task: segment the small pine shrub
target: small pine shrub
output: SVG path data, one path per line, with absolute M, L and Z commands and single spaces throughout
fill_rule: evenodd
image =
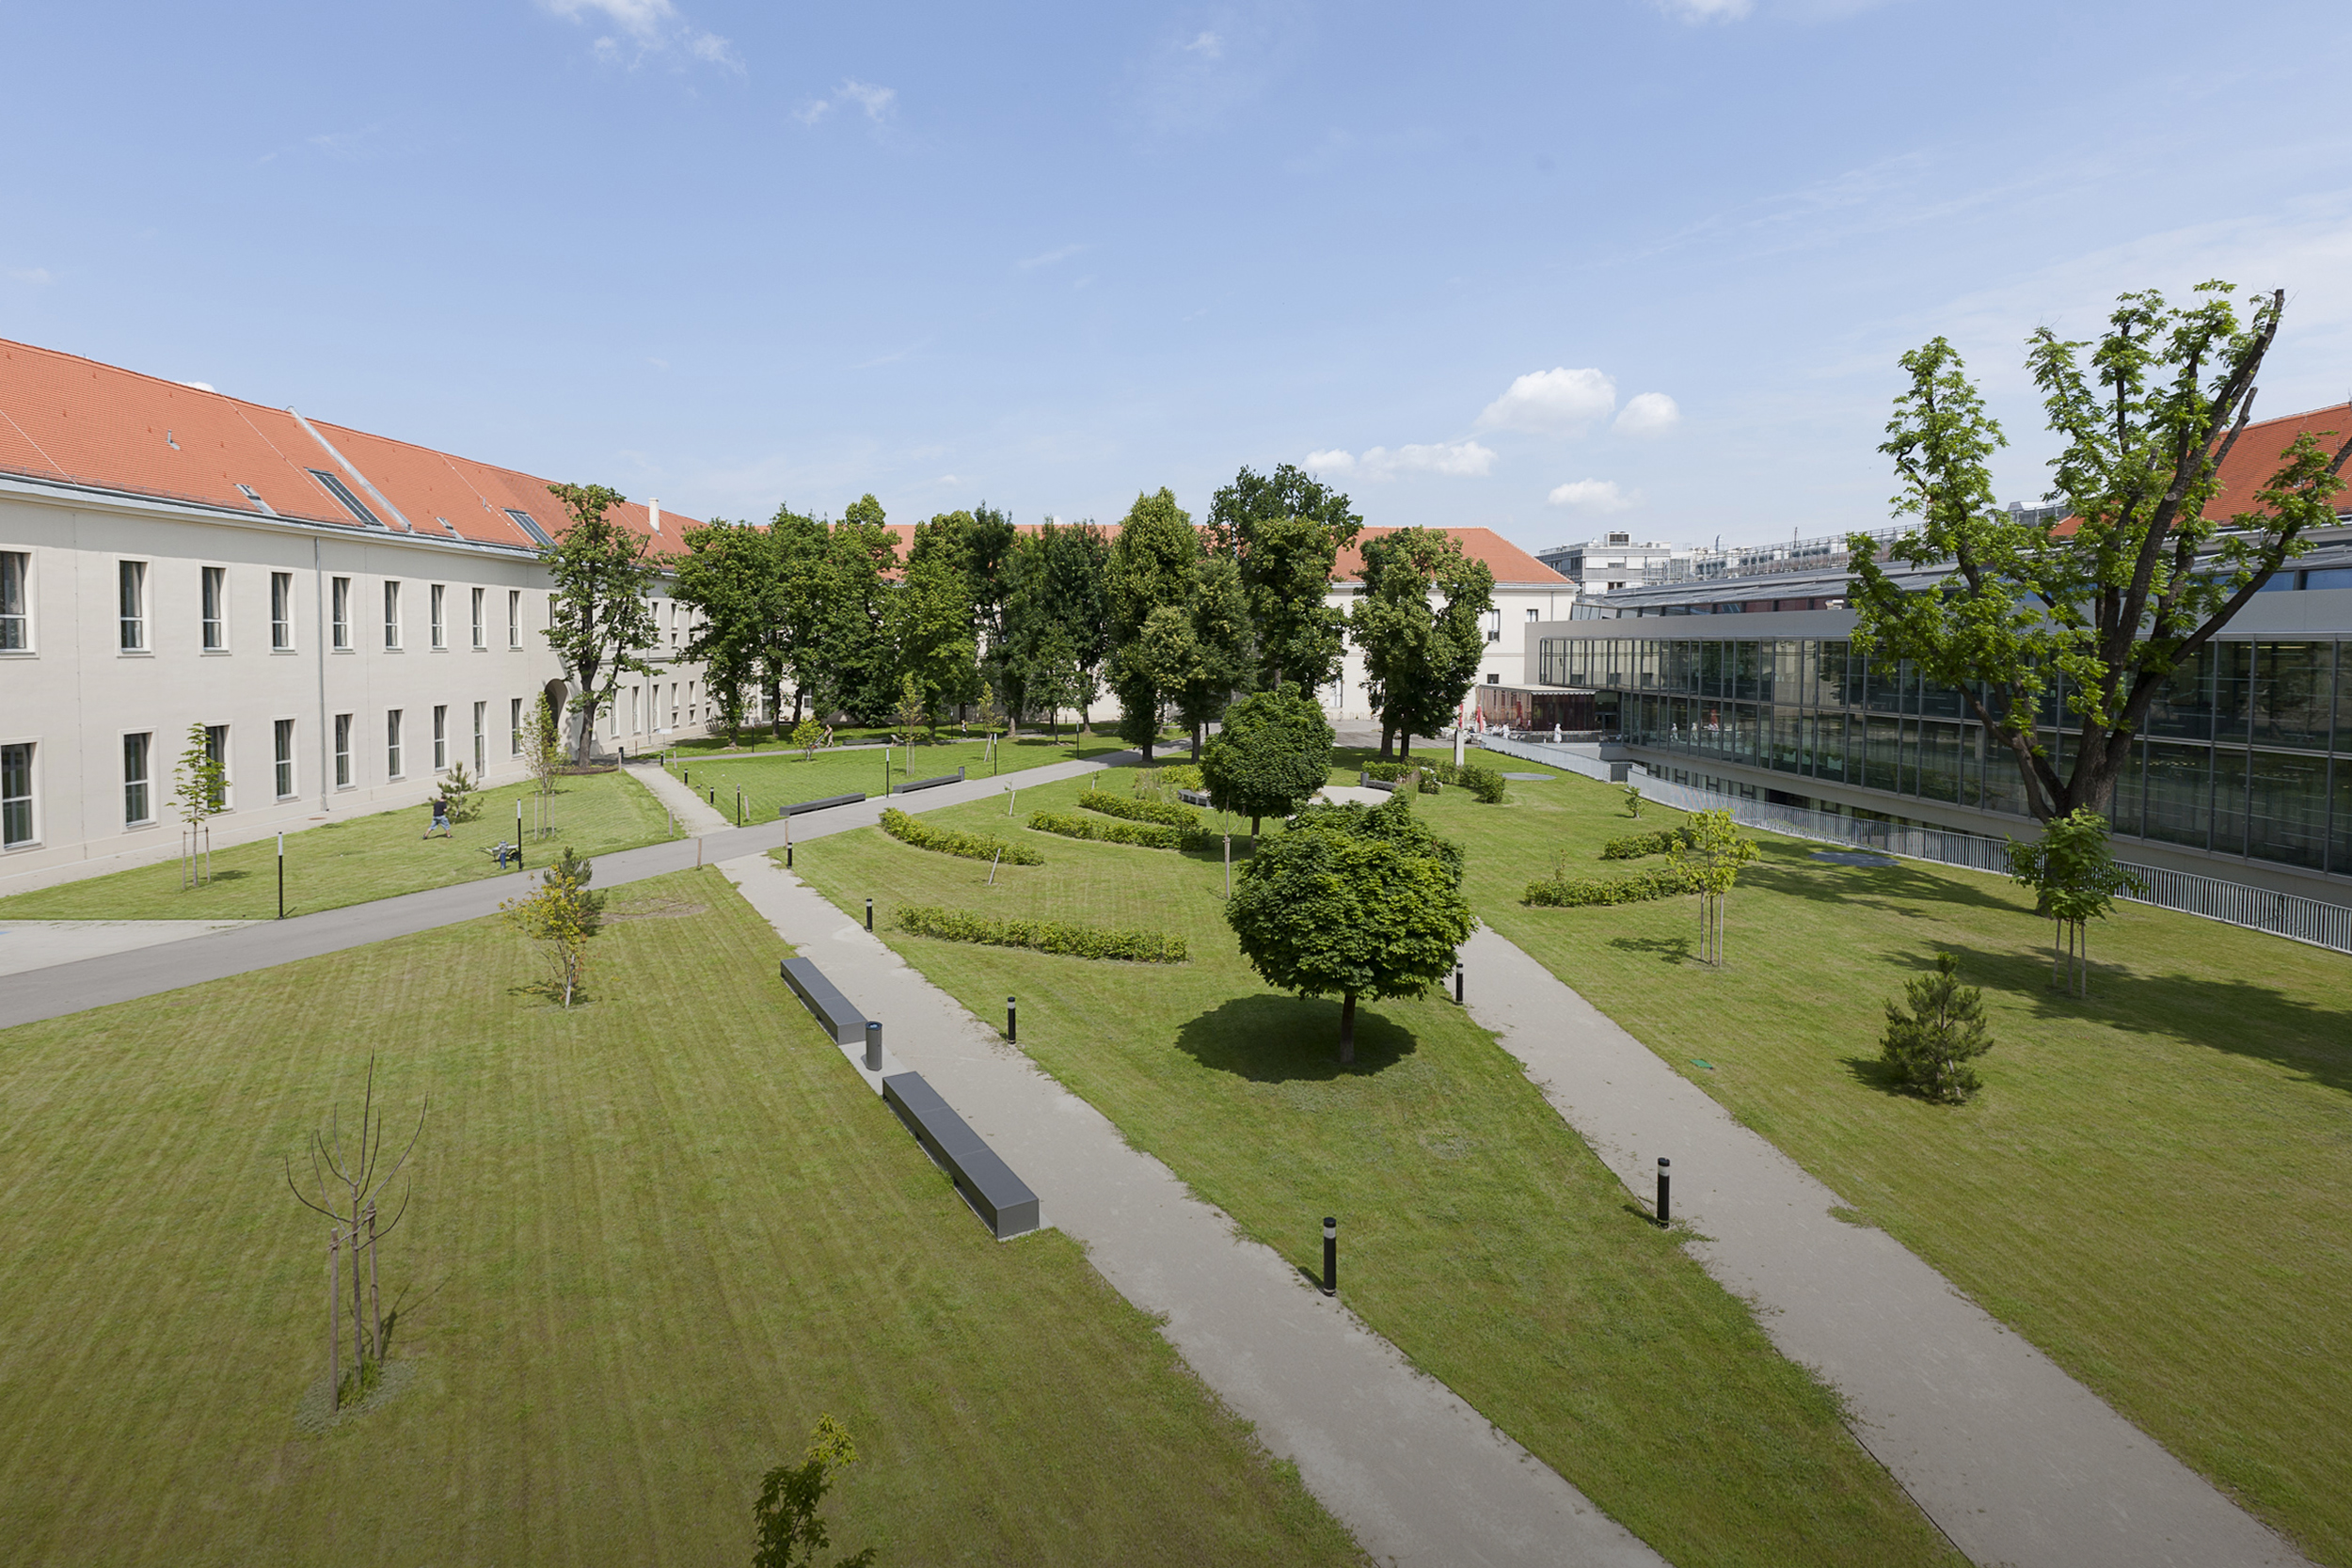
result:
M 885 809 L 879 823 L 883 832 L 901 842 L 919 848 L 978 860 L 993 860 L 1000 854 L 1005 863 L 1035 865 L 1044 863 L 1044 857 L 1035 848 L 993 836 L 971 833 L 929 824 L 895 807 Z
M 1078 803 L 1087 810 L 1122 819 L 1155 823 L 1187 831 L 1198 830 L 1200 824 L 1200 813 L 1192 807 L 1151 799 L 1122 798 L 1097 790 L 1091 790 L 1081 796 Z
M 1187 960 L 1186 939 L 1170 933 L 1131 928 L 1101 928 L 1057 921 L 994 918 L 938 906 L 902 906 L 895 917 L 898 927 L 913 934 L 960 942 L 1029 949 L 1053 955 L 1148 963 L 1180 963 Z
M 1026 825 L 1031 829 L 1071 838 L 1120 844 L 1162 849 L 1182 848 L 1188 835 L 1177 828 L 1148 822 L 1099 821 L 1072 813 L 1041 810 L 1033 813 Z
M 1572 878 L 1560 874 L 1530 884 L 1523 902 L 1542 907 L 1595 907 L 1651 901 L 1692 891 L 1691 875 L 1679 865 L 1665 865 L 1617 878 Z
M 1599 853 L 1602 860 L 1630 860 L 1692 847 L 1692 834 L 1686 824 L 1649 832 L 1623 836 L 1607 841 Z
M 1938 954 L 1935 973 L 1905 983 L 1907 1009 L 1891 1001 L 1886 1006 L 1887 1027 L 1881 1042 L 1883 1057 L 1900 1082 L 1931 1101 L 1958 1104 L 1980 1087 L 1980 1078 L 1967 1063 L 1992 1049 L 1994 1043 L 1985 1022 L 1980 989 L 1958 984 L 1956 961 L 1948 952 Z

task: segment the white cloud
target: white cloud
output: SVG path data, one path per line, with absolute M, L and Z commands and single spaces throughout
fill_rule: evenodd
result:
M 576 24 L 599 24 L 610 26 L 628 41 L 609 34 L 596 39 L 590 48 L 600 61 L 633 69 L 648 56 L 676 47 L 694 59 L 741 73 L 744 66 L 727 39 L 694 27 L 685 22 L 671 0 L 539 0 L 548 13 Z
M 1674 399 L 1664 393 L 1645 392 L 1630 398 L 1613 422 L 1613 429 L 1620 434 L 1636 436 L 1662 436 L 1674 430 L 1680 422 L 1679 409 Z
M 1367 450 L 1359 458 L 1343 450 L 1311 451 L 1303 465 L 1309 471 L 1343 474 L 1359 472 L 1375 481 L 1389 481 L 1405 472 L 1428 472 L 1449 477 L 1481 477 L 1491 471 L 1497 453 L 1473 440 L 1449 443 L 1409 444 L 1394 449 L 1376 447 Z
M 1547 499 L 1552 505 L 1597 513 L 1614 513 L 1629 510 L 1638 502 L 1639 495 L 1627 493 L 1613 481 L 1587 479 L 1561 484 L 1550 491 Z
M 1215 32 L 1203 31 L 1189 42 L 1182 46 L 1184 52 L 1199 55 L 1209 59 L 1221 57 L 1223 47 L 1222 40 Z
M 1057 247 L 1019 261 L 1016 264 L 1017 268 L 1025 271 L 1052 265 L 1080 253 L 1088 246 L 1074 244 Z
M 210 392 L 214 392 L 217 389 L 210 383 L 195 380 L 180 382 L 179 384 L 191 388 Z
M 662 24 L 675 18 L 676 12 L 669 0 L 542 0 L 548 11 L 575 23 L 587 21 L 592 13 L 601 15 L 611 24 L 638 38 L 651 38 L 658 33 Z
M 1751 0 L 1654 0 L 1660 8 L 1669 16 L 1692 24 L 1745 19 L 1752 9 Z
M 1572 435 L 1595 420 L 1607 417 L 1616 405 L 1613 379 L 1597 368 L 1563 368 L 1519 375 L 1503 393 L 1485 409 L 1478 421 L 1481 427 L 1511 429 L 1543 435 Z
M 880 123 L 895 104 L 896 89 L 848 79 L 830 97 L 812 101 L 795 113 L 795 118 L 806 124 L 814 125 L 835 108 L 854 103 L 864 109 L 869 119 Z
M 44 268 L 32 268 L 9 269 L 3 274 L 9 281 L 35 286 L 44 286 L 56 280 L 56 275 Z

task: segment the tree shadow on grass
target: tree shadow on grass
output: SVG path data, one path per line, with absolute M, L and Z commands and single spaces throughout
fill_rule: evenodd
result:
M 1687 937 L 1666 938 L 1647 938 L 1617 937 L 1610 940 L 1609 944 L 1612 948 L 1632 953 L 1653 953 L 1659 956 L 1661 962 L 1676 964 L 1690 961 L 1692 956 L 1692 942 Z
M 1375 1074 L 1410 1056 L 1417 1047 L 1410 1032 L 1378 1013 L 1367 999 L 1359 999 L 1354 1063 L 1343 1065 L 1337 1060 L 1341 1002 L 1337 999 L 1263 994 L 1232 999 L 1180 1026 L 1176 1044 L 1204 1067 L 1258 1083 L 1320 1082 Z
M 2094 960 L 2090 964 L 2091 997 L 2087 1001 L 2053 988 L 2050 949 L 2010 951 L 1942 941 L 1922 951 L 1887 955 L 1889 963 L 1920 974 L 1932 972 L 1939 951 L 1953 955 L 1963 982 L 2027 1004 L 2037 1021 L 2086 1020 L 2137 1035 L 2171 1037 L 2217 1051 L 2272 1063 L 2329 1088 L 2352 1095 L 2352 1010 L 2313 1005 L 2247 979 L 2139 973 L 2122 963 Z
M 1935 903 L 2011 913 L 2029 913 L 2031 907 L 2022 891 L 2014 897 L 2003 896 L 1972 881 L 1936 875 L 1905 862 L 1887 867 L 1862 867 L 1811 860 L 1809 846 L 1790 857 L 1772 853 L 1780 847 L 1767 846 L 1767 858 L 1741 872 L 1740 885 L 1820 902 L 1860 907 L 1908 919 L 1925 915 L 1919 905 Z

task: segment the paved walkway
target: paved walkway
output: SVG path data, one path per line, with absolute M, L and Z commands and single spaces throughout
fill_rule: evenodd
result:
M 1849 1400 L 1858 1437 L 1971 1560 L 2029 1568 L 2232 1568 L 2304 1563 L 2302 1557 L 1883 1231 L 1837 1222 L 1827 1212 L 1841 1199 L 1504 938 L 1483 929 L 1464 948 L 1471 1015 L 1497 1034 L 1563 1117 L 1644 1202 L 1654 1201 L 1655 1159 L 1672 1159 L 1674 1213 L 1702 1236 L 1689 1249 L 1725 1288 L 1755 1304 L 1759 1323 L 1787 1355 L 1816 1369 Z
M 258 922 L 142 949 L 80 959 L 0 976 L 0 1029 L 490 915 L 526 884 L 512 873 L 279 921 Z M 1063 763 L 940 787 L 887 800 L 868 800 L 792 818 L 787 832 L 798 841 L 874 824 L 888 803 L 916 812 L 1002 795 L 1008 787 L 1076 777 L 1124 758 L 1120 752 L 1108 757 Z M 596 886 L 608 888 L 719 860 L 765 851 L 785 844 L 788 824 L 779 821 L 721 831 L 596 857 Z
M 0 975 L 8 975 L 234 928 L 251 923 L 240 921 L 140 920 L 12 920 L 0 924 Z
M 1158 1161 L 1131 1148 L 1104 1116 L 1067 1091 L 838 910 L 762 855 L 721 863 L 755 909 L 884 1029 L 888 1069 L 917 1069 L 1039 1195 L 1044 1220 L 1082 1241 L 1095 1268 L 1137 1308 L 1165 1318 L 1162 1330 L 1193 1370 L 1279 1455 L 1296 1463 L 1306 1484 L 1382 1562 L 1438 1565 L 1660 1565 L 1661 1559 L 1442 1385 L 1417 1370 L 1340 1304 L 1325 1300 L 1273 1249 L 1240 1238 L 1231 1218 L 1197 1198 Z M 1302 1236 L 1319 1235 L 1319 1216 L 1300 1215 Z

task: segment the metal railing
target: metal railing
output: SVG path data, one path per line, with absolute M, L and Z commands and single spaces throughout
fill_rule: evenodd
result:
M 1788 836 L 2006 876 L 2008 838 L 1906 826 L 1742 798 L 1682 784 L 1651 775 L 1634 778 L 1645 800 L 1684 811 L 1727 809 L 1738 823 Z M 2281 937 L 2342 953 L 2352 954 L 2352 908 L 2202 875 L 2120 861 L 2119 864 L 2141 881 L 2143 893 L 2121 895 L 2131 901 Z M 1609 782 L 1612 764 L 1567 748 L 1487 736 L 1486 748 Z

